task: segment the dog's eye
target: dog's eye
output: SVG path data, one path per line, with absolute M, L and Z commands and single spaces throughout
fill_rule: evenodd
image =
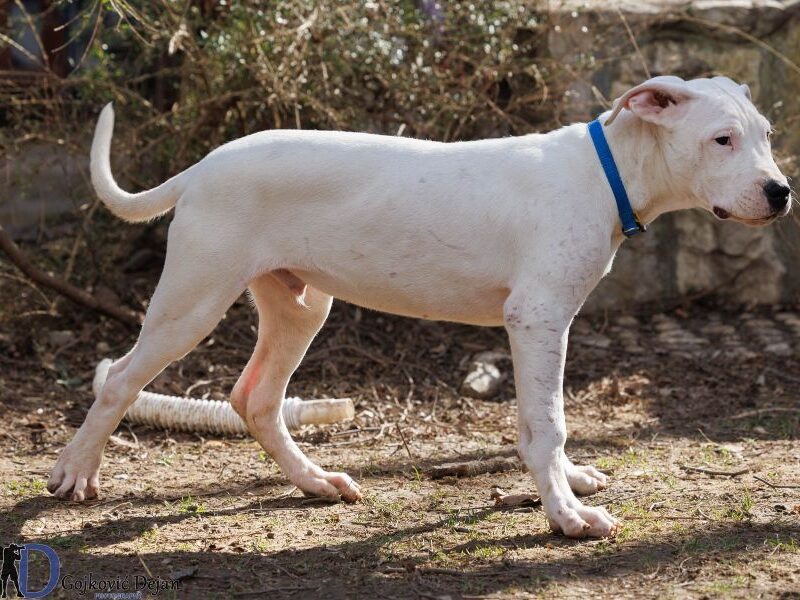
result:
M 715 142 L 720 145 L 724 146 L 728 146 L 731 145 L 731 140 L 730 136 L 721 136 L 715 138 Z

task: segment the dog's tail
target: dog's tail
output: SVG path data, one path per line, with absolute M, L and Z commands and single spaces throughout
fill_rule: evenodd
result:
M 184 189 L 186 171 L 172 178 L 155 188 L 137 193 L 128 193 L 120 188 L 113 177 L 110 162 L 110 149 L 114 123 L 114 114 L 112 103 L 108 103 L 103 109 L 98 120 L 92 145 L 90 167 L 92 183 L 99 198 L 105 203 L 109 210 L 122 219 L 133 222 L 146 221 L 161 215 L 175 206 Z

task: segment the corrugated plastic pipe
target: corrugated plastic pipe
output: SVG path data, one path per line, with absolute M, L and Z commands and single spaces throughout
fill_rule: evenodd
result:
M 249 434 L 246 424 L 227 401 L 208 400 L 192 398 L 171 396 L 143 391 L 127 411 L 125 419 L 131 423 L 142 424 L 165 429 L 190 432 L 203 432 L 227 435 L 238 435 Z M 354 419 L 354 403 L 351 398 L 331 399 L 305 400 L 295 397 L 285 398 L 282 411 L 285 422 L 289 429 L 296 429 L 305 424 L 329 424 Z M 96 397 L 105 383 L 112 360 L 106 358 L 97 365 L 93 385 Z

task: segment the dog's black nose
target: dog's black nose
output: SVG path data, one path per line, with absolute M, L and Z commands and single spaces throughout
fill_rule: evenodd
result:
M 786 185 L 782 184 L 775 180 L 770 180 L 763 187 L 764 193 L 771 208 L 776 212 L 778 212 L 784 209 L 789 200 L 791 189 Z

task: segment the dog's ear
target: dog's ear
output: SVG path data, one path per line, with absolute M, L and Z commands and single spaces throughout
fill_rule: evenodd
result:
M 683 114 L 686 102 L 695 96 L 683 79 L 671 76 L 660 76 L 651 79 L 633 88 L 614 101 L 612 112 L 605 122 L 605 126 L 611 124 L 623 109 L 628 109 L 641 119 L 655 124 L 664 125 Z
M 740 88 L 748 100 L 752 101 L 751 91 L 748 85 L 746 84 L 742 84 L 741 83 Z

